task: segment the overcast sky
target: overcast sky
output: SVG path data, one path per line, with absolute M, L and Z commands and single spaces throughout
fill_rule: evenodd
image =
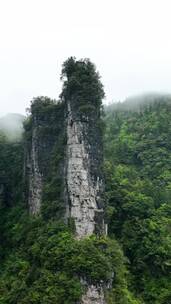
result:
M 0 0 L 0 113 L 15 112 L 24 113 L 32 97 L 44 95 L 57 99 L 61 89 L 61 84 L 59 80 L 61 69 L 61 64 L 70 56 L 76 56 L 78 59 L 88 57 L 95 63 L 102 77 L 102 81 L 105 87 L 106 97 L 106 102 L 122 100 L 128 96 L 150 91 L 171 92 L 171 0 L 162 0 Z

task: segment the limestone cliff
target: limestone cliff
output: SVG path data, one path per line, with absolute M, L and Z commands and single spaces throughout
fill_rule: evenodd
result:
M 102 197 L 104 189 L 103 177 L 101 172 L 102 156 L 102 144 L 100 132 L 97 125 L 98 117 L 97 113 L 93 112 L 88 115 L 81 112 L 75 108 L 75 103 L 66 101 L 64 106 L 60 105 L 51 107 L 51 111 L 47 111 L 47 104 L 43 105 L 37 112 L 33 107 L 29 123 L 30 123 L 27 133 L 25 160 L 25 172 L 27 183 L 27 193 L 29 210 L 31 214 L 39 214 L 44 194 L 44 186 L 51 177 L 54 164 L 52 166 L 52 158 L 57 156 L 60 148 L 63 158 L 58 166 L 56 168 L 56 176 L 64 172 L 60 181 L 64 186 L 64 193 L 59 193 L 63 199 L 63 208 L 65 205 L 65 218 L 73 218 L 75 225 L 77 239 L 95 233 L 104 233 L 103 210 L 103 201 Z M 60 140 L 65 134 L 66 140 L 63 146 L 55 148 Z
M 32 135 L 31 148 L 27 156 L 27 161 L 26 165 L 28 174 L 29 187 L 28 200 L 29 210 L 31 214 L 38 214 L 40 211 L 42 195 L 42 189 L 43 183 L 42 179 L 43 177 L 41 172 L 40 171 L 38 157 L 39 142 L 38 133 L 38 128 L 36 125 L 36 120 L 34 125 Z
M 101 235 L 105 234 L 104 213 L 104 201 L 103 197 L 104 189 L 104 182 L 102 170 L 103 158 L 103 151 L 101 122 L 101 100 L 104 93 L 98 76 L 93 65 L 88 61 L 73 62 L 72 58 L 68 64 L 71 65 L 71 69 L 65 66 L 63 71 L 63 75 L 67 76 L 67 80 L 64 84 L 63 91 L 61 95 L 61 103 L 57 106 L 55 103 L 45 99 L 39 98 L 32 103 L 31 110 L 31 121 L 28 134 L 26 154 L 26 171 L 28 190 L 28 202 L 30 213 L 34 215 L 43 212 L 43 208 L 52 211 L 50 216 L 54 217 L 54 209 L 56 213 L 55 217 L 59 216 L 61 209 L 64 209 L 63 218 L 66 223 L 74 222 L 75 236 L 78 240 L 93 234 Z M 94 284 L 80 277 L 86 291 L 81 301 L 82 304 L 105 304 L 103 282 Z M 77 74 L 77 68 L 81 75 Z M 62 144 L 60 144 L 60 138 L 62 138 Z
M 104 232 L 103 212 L 103 208 L 101 196 L 103 194 L 104 186 L 101 171 L 98 169 L 101 165 L 102 160 L 101 145 L 101 140 L 96 124 L 96 115 L 89 116 L 81 115 L 75 110 L 74 112 L 74 105 L 69 100 L 67 103 L 67 142 L 66 165 L 66 189 L 67 197 L 66 195 L 68 210 L 68 216 L 74 220 L 77 238 L 81 238 L 97 232 L 102 233 Z M 96 134 L 92 137 L 90 134 L 89 129 L 92 128 L 91 132 Z
M 67 208 L 67 216 L 73 219 L 75 226 L 75 233 L 77 240 L 93 234 L 105 234 L 104 215 L 104 204 L 103 200 L 104 184 L 102 170 L 103 156 L 103 152 L 101 122 L 101 100 L 104 95 L 103 89 L 99 79 L 99 75 L 95 71 L 94 66 L 87 60 L 78 62 L 71 58 L 63 65 L 63 76 L 67 78 L 64 84 L 62 97 L 66 105 L 66 119 L 67 139 L 65 165 L 65 197 Z M 82 297 L 81 304 L 105 304 L 104 287 L 100 282 L 94 285 L 82 278 L 80 278 L 85 288 L 85 293 Z

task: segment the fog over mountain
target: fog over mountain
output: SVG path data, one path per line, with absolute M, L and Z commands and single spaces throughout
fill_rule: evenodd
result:
M 112 110 L 121 110 L 140 111 L 143 106 L 153 104 L 158 102 L 163 103 L 171 103 L 171 94 L 166 93 L 162 93 L 150 92 L 148 93 L 141 94 L 139 95 L 131 96 L 127 98 L 122 102 L 116 102 L 112 103 L 107 106 L 105 106 L 106 111 L 108 112 Z
M 114 102 L 107 106 L 105 106 L 105 110 L 108 112 L 112 110 L 124 109 L 125 110 L 140 110 L 142 106 L 155 103 L 156 102 L 171 102 L 171 94 L 161 94 L 154 92 L 150 92 L 152 93 L 148 93 L 129 97 L 122 102 Z M 7 115 L 1 116 L 0 117 L 0 129 L 7 137 L 10 141 L 15 141 L 20 139 L 23 131 L 23 123 L 25 116 L 17 113 L 8 113 Z
M 23 131 L 23 126 L 24 116 L 20 114 L 14 113 L 10 113 L 4 116 L 0 117 L 0 129 L 7 137 L 10 141 L 16 140 L 15 141 L 20 139 Z
M 28 1 L 16 0 L 1 1 L 0 20 L 0 35 L 1 39 L 0 60 L 1 67 L 0 72 L 1 85 L 0 98 L 0 112 L 6 113 L 11 112 L 16 112 L 24 114 L 28 103 L 33 97 L 44 95 L 54 99 L 58 98 L 61 90 L 60 73 L 62 62 L 72 55 L 78 58 L 89 58 L 96 64 L 101 75 L 106 95 L 106 102 L 118 100 L 122 101 L 128 96 L 148 91 L 171 92 L 171 62 L 170 58 L 171 48 L 170 32 L 171 24 L 170 12 L 171 8 L 171 2 L 167 0 L 145 0 L 141 1 L 133 0 L 83 1 L 77 0 L 70 1 L 66 0 L 61 1 L 51 0 L 32 0 Z

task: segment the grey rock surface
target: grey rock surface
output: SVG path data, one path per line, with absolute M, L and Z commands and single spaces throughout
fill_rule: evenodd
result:
M 83 124 L 88 124 L 73 118 L 71 107 L 70 103 L 68 102 L 67 131 L 67 154 L 66 158 L 67 162 L 66 169 L 66 183 L 68 198 L 69 205 L 68 206 L 68 213 L 71 218 L 74 219 L 76 236 L 77 240 L 93 234 L 95 232 L 96 224 L 96 214 L 101 212 L 103 215 L 103 209 L 99 209 L 97 202 L 99 193 L 102 186 L 102 180 L 98 177 L 96 181 L 92 180 L 91 171 L 90 157 L 84 140 L 85 138 L 83 129 L 85 130 L 86 126 Z M 97 286 L 86 283 L 84 280 L 81 280 L 86 287 L 86 291 L 81 300 L 81 304 L 104 304 L 106 303 L 103 289 L 101 285 L 97 285 Z
M 67 132 L 67 147 L 66 184 L 68 197 L 69 207 L 69 216 L 74 219 L 76 231 L 76 237 L 79 239 L 92 234 L 95 232 L 96 221 L 95 217 L 97 212 L 103 212 L 103 210 L 98 208 L 97 203 L 97 198 L 100 187 L 102 182 L 98 178 L 95 183 L 91 178 L 90 169 L 90 164 L 89 155 L 86 149 L 84 139 L 83 128 L 85 127 L 81 121 L 77 121 L 73 119 L 70 103 L 68 102 Z
M 89 284 L 88 285 L 86 281 L 82 280 L 83 285 L 87 286 L 86 287 L 86 291 L 84 295 L 82 297 L 81 304 L 106 304 L 104 293 L 103 287 L 100 285 L 98 286 Z
M 27 161 L 27 166 L 29 174 L 28 181 L 29 179 L 29 199 L 28 197 L 29 210 L 32 215 L 36 215 L 40 212 L 42 193 L 42 189 L 43 185 L 42 180 L 42 176 L 39 170 L 38 159 L 38 143 L 37 132 L 36 128 L 33 129 L 32 138 L 32 142 L 30 156 L 28 160 Z

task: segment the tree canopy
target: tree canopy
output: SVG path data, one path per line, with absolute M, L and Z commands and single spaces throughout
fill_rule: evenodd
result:
M 101 107 L 102 103 L 102 99 L 103 99 L 105 95 L 104 93 L 103 86 L 100 80 L 100 76 L 96 69 L 95 65 L 88 59 L 76 60 L 75 56 L 70 58 L 66 60 L 63 64 L 62 69 L 61 78 L 64 82 L 63 83 L 63 90 L 61 96 L 62 99 L 74 99 L 80 105 L 91 105 L 95 107 Z

